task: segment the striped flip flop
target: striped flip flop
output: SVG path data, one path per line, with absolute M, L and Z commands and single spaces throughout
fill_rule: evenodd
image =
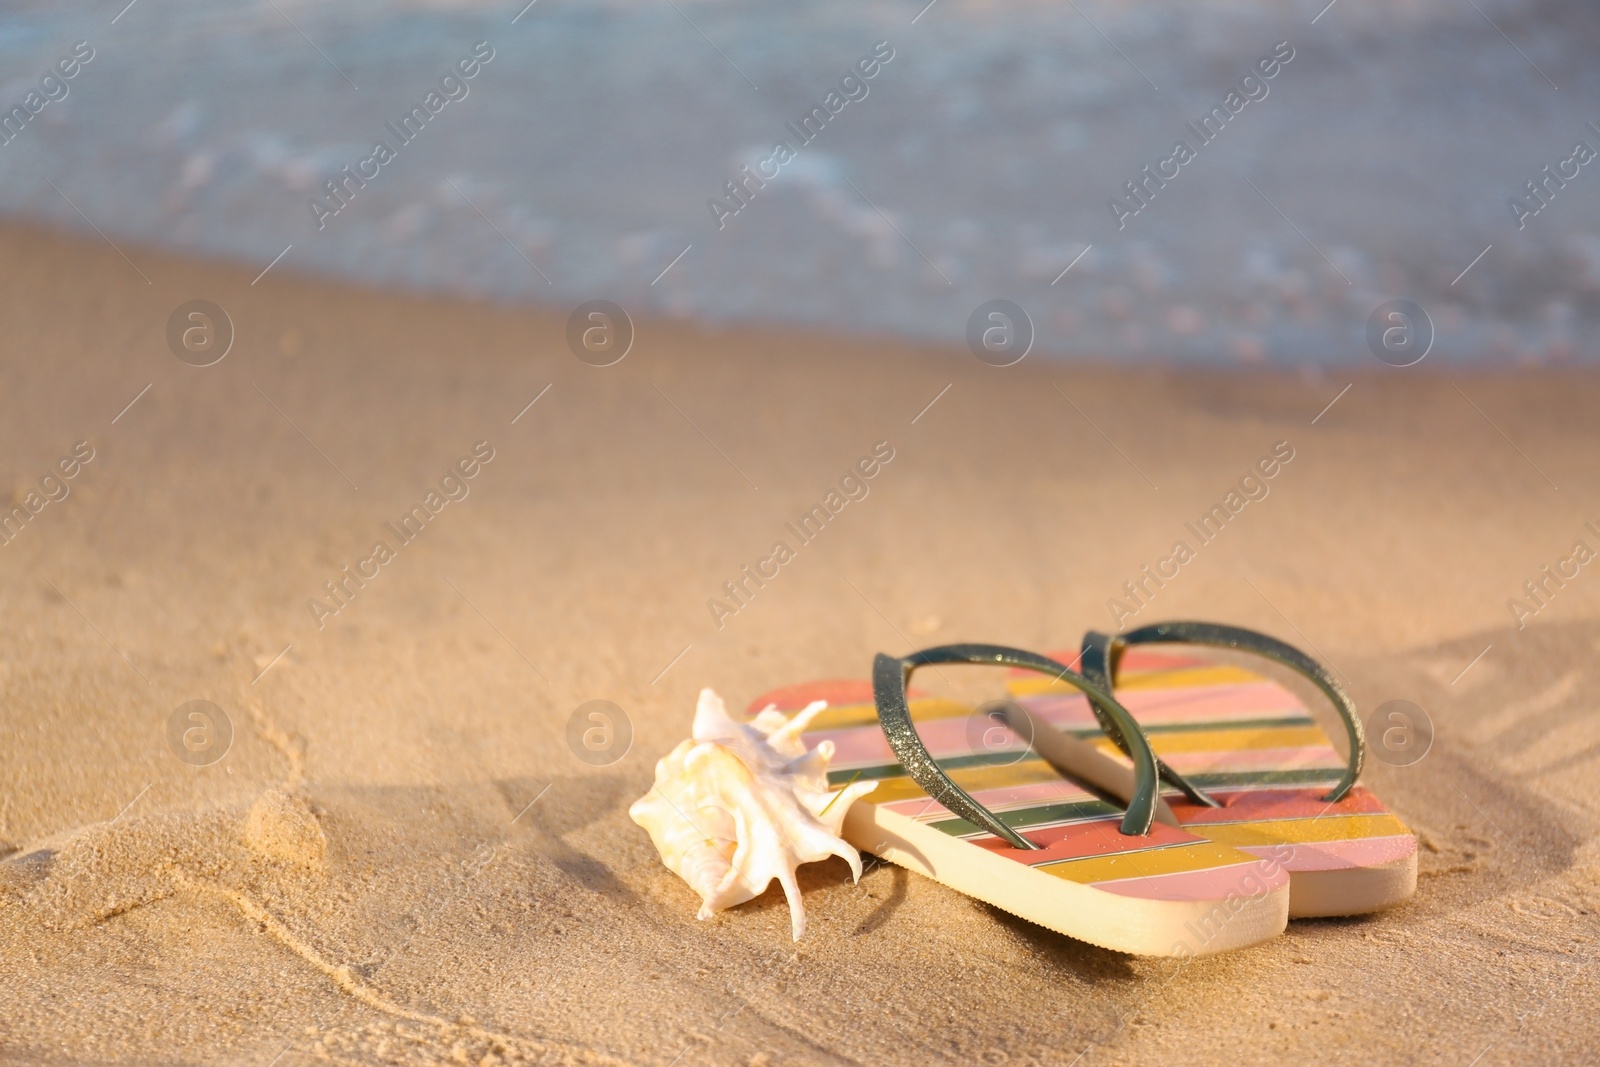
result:
M 1057 932 L 1114 950 L 1143 955 L 1188 957 L 1259 943 L 1281 932 L 1287 923 L 1288 881 L 1279 859 L 1252 854 L 1163 822 L 1155 757 L 1138 725 L 1108 692 L 1055 660 L 1024 651 L 989 645 L 954 645 L 875 660 L 873 682 L 823 681 L 781 688 L 751 703 L 752 713 L 769 707 L 792 712 L 820 699 L 829 703 L 802 735 L 808 749 L 831 740 L 830 786 L 872 779 L 878 788 L 853 804 L 842 827 L 852 845 Z M 1017 716 L 996 714 L 907 689 L 918 667 L 954 664 L 1005 666 L 1047 675 L 1048 683 L 1088 692 L 1130 743 L 1133 754 L 1127 811 L 1059 773 L 1025 738 L 1037 730 L 1042 746 L 1076 745 Z
M 1171 810 L 1183 829 L 1252 854 L 1282 857 L 1291 879 L 1290 918 L 1363 914 L 1398 905 L 1415 892 L 1417 865 L 1417 838 L 1368 790 L 1356 784 L 1365 755 L 1364 733 L 1351 700 L 1325 668 L 1293 647 L 1253 631 L 1199 622 L 1168 622 L 1113 636 L 1091 632 L 1084 637 L 1079 665 L 1084 675 L 1109 689 L 1139 721 L 1157 755 Z M 1091 738 L 1113 755 L 1123 745 L 1114 720 L 1072 688 L 1018 676 L 1009 683 L 1009 693 L 1039 721 L 1078 738 Z M 1328 698 L 1343 719 L 1349 755 L 1343 757 L 1294 694 L 1260 674 L 1177 647 L 1197 645 L 1253 653 L 1300 672 Z M 1114 797 L 1127 795 L 1125 786 L 1105 784 Z

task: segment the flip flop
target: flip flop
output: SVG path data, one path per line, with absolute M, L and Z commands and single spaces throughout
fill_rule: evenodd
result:
M 1349 697 L 1326 668 L 1290 645 L 1254 631 L 1199 622 L 1167 622 L 1113 636 L 1091 632 L 1084 637 L 1079 666 L 1085 676 L 1112 691 L 1136 717 L 1149 736 L 1173 814 L 1185 830 L 1256 855 L 1281 857 L 1291 879 L 1290 918 L 1363 914 L 1395 906 L 1412 896 L 1416 887 L 1417 847 L 1415 835 L 1368 790 L 1356 784 L 1365 756 L 1364 731 Z M 1036 719 L 1076 737 L 1095 737 L 1107 751 L 1129 750 L 1115 717 L 1070 688 L 1014 676 L 1008 690 Z M 1341 756 L 1301 702 L 1289 690 L 1252 671 L 1174 649 L 1133 648 L 1149 644 L 1211 646 L 1256 654 L 1299 672 L 1327 697 L 1343 720 L 1349 755 Z M 1112 796 L 1128 796 L 1126 785 L 1105 784 Z
M 874 779 L 877 789 L 853 803 L 844 821 L 843 836 L 853 845 L 1051 930 L 1107 948 L 1139 955 L 1188 957 L 1259 943 L 1283 931 L 1287 921 L 1288 879 L 1278 860 L 1248 853 L 1156 820 L 1161 808 L 1155 756 L 1137 723 L 1107 690 L 1051 658 L 1002 646 L 963 644 L 930 649 L 901 658 L 876 656 L 872 682 L 827 681 L 784 687 L 753 701 L 749 710 L 797 710 L 818 699 L 829 703 L 801 736 L 808 749 L 830 739 L 836 748 L 829 772 L 830 786 Z M 908 690 L 911 674 L 921 666 L 980 663 L 1038 672 L 1054 684 L 1088 693 L 1131 746 L 1131 786 L 1125 812 L 1061 773 L 1022 737 L 1035 728 L 1025 714 L 983 711 Z M 1076 743 L 1039 732 L 1044 745 Z

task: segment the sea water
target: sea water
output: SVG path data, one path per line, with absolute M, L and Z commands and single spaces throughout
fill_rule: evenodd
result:
M 1293 364 L 1370 360 L 1368 321 L 1386 300 L 1411 299 L 1428 312 L 1433 361 L 1592 359 L 1600 304 L 1600 171 L 1559 172 L 1581 142 L 1600 150 L 1600 71 L 1580 47 L 1595 19 L 1580 3 L 1335 2 L 854 2 L 760 3 L 725 0 L 442 0 L 384 3 L 368 0 L 109 0 L 93 3 L 10 2 L 0 16 L 0 106 L 13 116 L 0 147 L 0 211 L 139 246 L 156 245 L 265 268 L 561 308 L 608 298 L 633 312 L 933 341 L 962 352 L 976 307 L 1003 298 L 1026 311 L 1039 356 Z M 68 79 L 57 65 L 77 48 L 93 52 Z

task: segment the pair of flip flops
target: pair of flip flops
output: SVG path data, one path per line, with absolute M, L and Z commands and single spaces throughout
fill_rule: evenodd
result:
M 875 779 L 878 788 L 851 806 L 842 833 L 855 846 L 1062 934 L 1130 954 L 1187 957 L 1242 947 L 1281 934 L 1290 918 L 1363 914 L 1394 906 L 1414 893 L 1417 839 L 1371 792 L 1356 784 L 1366 754 L 1363 730 L 1352 703 L 1329 671 L 1296 648 L 1254 631 L 1197 622 L 1170 622 L 1111 636 L 1090 632 L 1078 652 L 1048 656 L 1000 646 L 961 643 L 875 660 L 872 681 L 821 681 L 777 689 L 753 702 L 750 709 L 797 710 L 818 699 L 829 703 L 802 735 L 807 748 L 833 741 L 830 785 Z M 1349 755 L 1342 757 L 1296 696 L 1265 676 L 1197 653 L 1190 646 L 1208 646 L 1258 655 L 1300 673 L 1328 698 L 1344 723 Z M 957 663 L 1009 667 L 1008 698 L 975 708 L 910 689 L 913 671 Z

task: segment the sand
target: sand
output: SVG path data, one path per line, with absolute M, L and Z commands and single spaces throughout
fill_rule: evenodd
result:
M 82 440 L 95 456 L 0 554 L 0 851 L 0 1059 L 44 1063 L 854 1063 L 1575 1063 L 1593 1058 L 1599 875 L 1594 652 L 1600 647 L 1600 579 L 1584 568 L 1519 629 L 1506 601 L 1598 524 L 1595 372 L 1454 373 L 1446 350 L 1416 368 L 1321 377 L 978 363 L 962 350 L 640 320 L 633 352 L 613 368 L 585 366 L 565 349 L 563 315 L 353 289 L 313 278 L 188 262 L 125 246 L 150 285 L 104 242 L 9 229 L 0 234 L 3 444 L 17 501 Z M 1373 761 L 1365 778 L 1420 834 L 1422 879 L 1413 902 L 1379 917 L 1297 923 L 1272 943 L 1182 966 L 1113 954 L 1048 933 L 914 875 L 878 864 L 854 887 L 842 861 L 802 869 L 811 931 L 795 946 L 776 890 L 707 923 L 626 814 L 709 684 L 739 707 L 772 686 L 818 677 L 864 677 L 872 654 L 964 638 L 1054 648 L 1113 621 L 1107 602 L 1279 441 L 1295 450 L 1265 499 L 1251 504 L 1135 617 L 1203 617 L 1255 627 L 1313 647 L 1346 676 L 1363 711 L 1403 698 L 1426 708 L 1438 734 L 1427 756 L 1406 768 Z M 707 604 L 881 440 L 895 452 L 859 500 L 719 628 Z M 494 458 L 336 614 L 324 591 L 481 441 Z M 177 361 L 163 339 L 168 313 L 194 297 L 223 304 L 238 328 L 232 352 L 204 370 Z M 624 708 L 634 735 L 625 756 L 603 767 L 581 762 L 566 742 L 573 709 L 599 698 Z M 194 767 L 168 747 L 172 710 L 194 699 L 223 708 L 234 734 L 224 759 Z

